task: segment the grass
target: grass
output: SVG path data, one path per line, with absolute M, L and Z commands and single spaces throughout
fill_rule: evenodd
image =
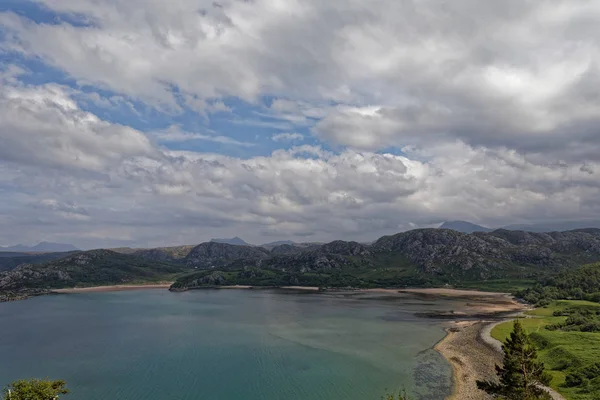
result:
M 524 328 L 531 336 L 539 349 L 538 353 L 540 360 L 544 362 L 552 377 L 551 386 L 569 400 L 585 400 L 600 399 L 600 391 L 593 391 L 589 393 L 584 393 L 581 388 L 568 388 L 564 386 L 565 376 L 575 368 L 595 363 L 600 361 L 600 333 L 552 331 L 544 329 L 548 325 L 563 322 L 567 317 L 555 317 L 552 313 L 569 308 L 579 308 L 596 310 L 600 308 L 600 304 L 585 301 L 561 300 L 552 303 L 548 306 L 535 309 L 526 313 L 532 318 L 525 318 L 521 321 Z M 512 330 L 512 322 L 507 322 L 496 326 L 492 331 L 492 336 L 499 340 L 504 341 Z

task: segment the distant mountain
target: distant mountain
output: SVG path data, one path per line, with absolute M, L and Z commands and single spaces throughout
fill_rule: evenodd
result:
M 214 238 L 210 240 L 210 242 L 217 243 L 221 243 L 233 245 L 244 246 L 250 245 L 242 239 L 238 237 L 228 239 L 226 238 Z
M 47 242 L 41 242 L 36 245 L 32 246 L 28 246 L 20 244 L 15 246 L 4 247 L 0 247 L 0 252 L 63 252 L 78 251 L 79 249 L 74 246 L 70 244 L 57 243 Z
M 296 243 L 290 240 L 279 240 L 281 241 L 276 241 L 263 244 L 260 246 L 265 248 L 274 247 L 280 245 L 295 245 Z
M 589 220 L 591 221 L 565 221 L 553 222 L 530 224 L 514 224 L 503 227 L 503 229 L 512 230 L 518 230 L 532 232 L 558 232 L 590 228 L 600 228 L 600 221 Z
M 451 229 L 460 232 L 464 233 L 483 232 L 491 232 L 493 229 L 488 228 L 475 224 L 465 221 L 461 221 L 457 220 L 458 221 L 447 221 L 442 224 L 438 229 Z
M 565 221 L 525 224 L 514 224 L 503 226 L 497 229 L 543 233 L 546 232 L 561 232 L 589 228 L 600 228 L 600 221 L 592 220 L 588 221 Z M 492 232 L 494 229 L 471 223 L 467 221 L 462 221 L 458 220 L 445 222 L 438 228 L 443 229 L 451 229 L 456 231 L 465 233 L 482 232 Z

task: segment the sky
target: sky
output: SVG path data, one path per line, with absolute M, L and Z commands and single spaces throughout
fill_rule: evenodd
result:
M 0 245 L 30 244 L 45 240 L 71 243 L 81 248 L 125 246 L 142 247 L 200 243 L 214 237 L 239 236 L 255 244 L 279 240 L 322 241 L 337 239 L 368 241 L 384 235 L 459 219 L 490 226 L 570 220 L 600 220 L 600 5 L 599 1 L 357 0 L 1 0 L 0 5 L 0 199 Z

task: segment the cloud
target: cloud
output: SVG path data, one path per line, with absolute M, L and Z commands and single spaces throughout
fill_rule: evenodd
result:
M 599 219 L 600 105 L 597 88 L 600 83 L 600 6 L 593 0 L 544 2 L 504 1 L 423 2 L 379 0 L 366 4 L 360 0 L 252 1 L 173 0 L 168 4 L 138 0 L 115 0 L 109 3 L 90 0 L 39 0 L 35 3 L 65 17 L 46 24 L 11 12 L 0 13 L 1 52 L 25 65 L 32 60 L 53 69 L 28 78 L 26 68 L 8 65 L 0 73 L 0 221 L 11 228 L 0 240 L 37 241 L 40 237 L 95 243 L 177 244 L 236 234 L 257 242 L 268 235 L 322 241 L 339 237 L 365 240 L 415 226 L 427 226 L 446 219 L 470 219 L 487 225 L 563 219 Z M 250 151 L 251 140 L 230 137 L 222 127 L 233 124 L 240 133 L 246 125 L 252 138 L 261 128 L 277 143 L 314 134 L 316 146 L 301 146 L 260 155 Z M 177 148 L 190 149 L 191 141 L 210 141 L 238 147 L 239 156 L 164 149 L 162 143 L 179 142 Z M 171 128 L 146 133 L 134 128 L 145 118 Z M 196 119 L 205 124 L 218 119 L 217 128 L 186 131 L 179 126 L 195 126 Z M 115 118 L 113 111 L 127 107 L 135 121 Z
M 3 83 L 0 87 L 0 158 L 5 162 L 36 164 L 43 167 L 66 168 L 88 171 L 101 172 L 112 165 L 129 158 L 142 157 L 160 157 L 158 153 L 143 134 L 127 126 L 107 123 L 93 114 L 81 110 L 69 93 L 69 89 L 53 84 L 37 86 L 14 85 Z
M 271 137 L 272 140 L 276 142 L 295 141 L 300 141 L 304 139 L 304 135 L 297 133 L 282 133 L 280 134 L 276 134 Z
M 558 158 L 597 159 L 600 103 L 593 89 L 600 83 L 600 47 L 594 38 L 600 35 L 600 9 L 594 1 L 543 3 L 523 3 L 516 0 L 497 4 L 466 1 L 449 4 L 377 1 L 367 7 L 359 0 L 310 1 L 278 3 L 271 0 L 221 2 L 176 0 L 167 8 L 161 3 L 118 0 L 108 5 L 89 0 L 60 2 L 40 0 L 41 4 L 58 13 L 74 14 L 90 22 L 82 27 L 66 23 L 38 24 L 10 13 L 1 14 L 0 23 L 8 34 L 4 47 L 42 59 L 83 83 L 106 88 L 171 112 L 181 112 L 181 107 L 189 106 L 196 110 L 229 111 L 220 98 L 235 97 L 256 105 L 263 96 L 276 96 L 270 107 L 284 117 L 303 115 L 298 105 L 314 103 L 341 105 L 330 110 L 313 130 L 318 137 L 333 144 L 373 150 L 394 146 L 418 145 L 458 139 L 473 146 L 516 149 L 521 152 L 549 153 Z M 191 100 L 179 102 L 179 95 Z
M 185 142 L 195 140 L 207 141 L 230 145 L 246 147 L 251 147 L 255 144 L 248 142 L 244 142 L 238 141 L 229 137 L 219 135 L 215 136 L 208 135 L 197 133 L 186 132 L 181 130 L 180 127 L 174 125 L 162 131 L 153 132 L 152 135 L 156 137 L 159 142 Z
M 167 150 L 154 146 L 138 131 L 122 128 L 78 109 L 66 89 L 56 86 L 26 87 L 8 85 L 2 92 L 26 105 L 27 118 L 11 119 L 12 130 L 1 129 L 4 150 L 0 165 L 0 188 L 4 189 L 0 215 L 12 230 L 0 235 L 0 242 L 9 243 L 17 237 L 24 242 L 34 242 L 40 238 L 72 242 L 83 247 L 96 243 L 124 243 L 142 245 L 196 243 L 220 233 L 234 232 L 255 242 L 274 235 L 302 240 L 327 240 L 339 237 L 370 240 L 380 235 L 453 218 L 473 219 L 489 224 L 535 219 L 548 220 L 586 216 L 597 218 L 600 213 L 595 200 L 600 193 L 600 182 L 595 175 L 599 164 L 589 161 L 582 170 L 581 163 L 535 163 L 514 150 L 477 148 L 460 141 L 430 146 L 427 150 L 405 149 L 403 156 L 348 149 L 333 153 L 318 146 L 305 145 L 276 151 L 269 155 L 239 158 L 216 154 Z M 27 129 L 32 121 L 45 121 L 44 142 L 37 130 Z M 112 137 L 118 133 L 122 146 L 115 157 Z M 24 147 L 28 143 L 25 154 L 10 158 L 4 156 Z M 79 158 L 95 162 L 73 162 L 70 154 L 85 154 Z M 94 136 L 109 132 L 107 140 L 93 141 Z M 32 140 L 16 140 L 17 133 Z M 103 130 L 93 130 L 88 127 L 102 126 Z

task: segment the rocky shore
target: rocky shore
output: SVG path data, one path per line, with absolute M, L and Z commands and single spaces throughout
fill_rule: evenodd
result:
M 447 329 L 448 335 L 435 347 L 452 365 L 454 378 L 454 392 L 447 400 L 487 400 L 492 398 L 485 393 L 476 387 L 476 380 L 489 379 L 495 377 L 495 365 L 502 362 L 501 354 L 481 339 L 481 333 L 487 324 L 479 321 L 464 321 L 455 323 Z
M 459 321 L 451 323 L 446 330 L 448 335 L 436 345 L 435 349 L 443 355 L 452 365 L 454 380 L 454 392 L 447 400 L 491 400 L 490 396 L 476 387 L 476 380 L 496 379 L 495 365 L 502 363 L 502 344 L 491 336 L 492 329 L 498 324 L 507 320 L 501 319 L 493 321 Z M 563 396 L 549 388 L 544 388 L 551 396 L 553 400 L 565 400 Z

